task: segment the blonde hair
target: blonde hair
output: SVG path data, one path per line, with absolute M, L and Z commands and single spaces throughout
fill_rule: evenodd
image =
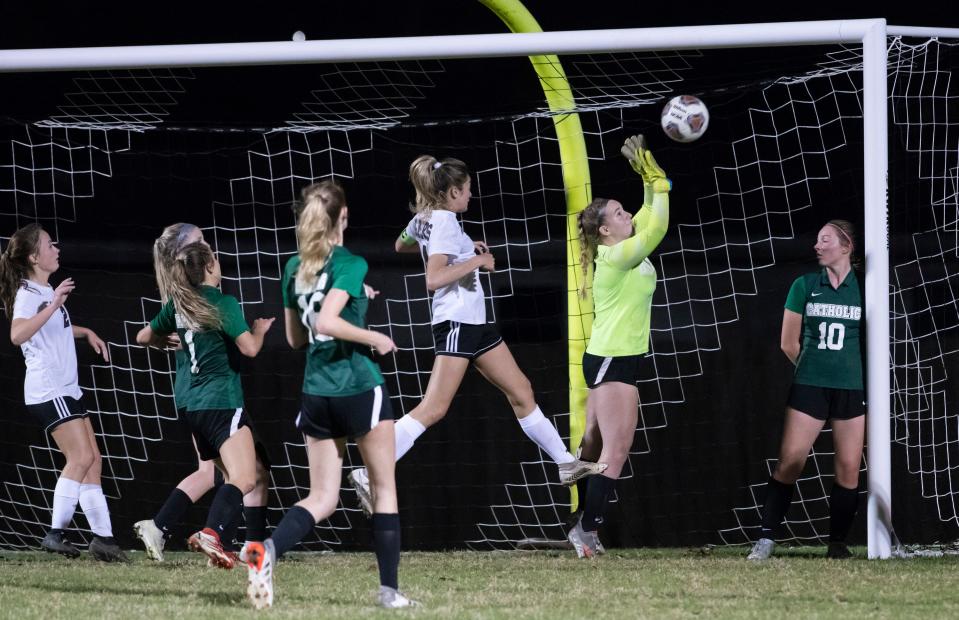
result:
M 296 276 L 296 290 L 307 290 L 312 287 L 318 273 L 322 268 L 336 243 L 339 232 L 338 224 L 341 211 L 346 206 L 345 191 L 335 180 L 329 179 L 305 187 L 301 192 L 302 203 L 296 228 L 296 232 L 299 248 L 300 263 Z
M 163 302 L 168 301 L 170 294 L 171 271 L 178 256 L 186 245 L 188 240 L 195 231 L 200 230 L 197 226 L 187 223 L 178 223 L 167 226 L 159 237 L 154 241 L 153 251 L 154 267 L 158 288 Z
M 7 317 L 12 317 L 16 294 L 23 281 L 27 279 L 32 269 L 30 257 L 38 253 L 42 227 L 36 223 L 31 223 L 19 229 L 11 235 L 6 247 L 0 255 L 0 301 Z
M 454 158 L 446 158 L 441 161 L 430 155 L 422 155 L 412 162 L 409 171 L 409 178 L 416 192 L 415 203 L 409 206 L 413 212 L 428 218 L 433 209 L 444 207 L 449 197 L 449 192 L 455 188 L 462 188 L 470 178 L 468 170 L 464 162 Z
M 580 262 L 583 278 L 578 291 L 580 298 L 585 299 L 589 282 L 589 269 L 593 264 L 596 254 L 596 249 L 599 243 L 599 229 L 603 224 L 605 209 L 610 200 L 605 198 L 596 198 L 579 213 L 577 218 L 578 226 L 578 237 L 580 245 Z
M 174 304 L 174 308 L 189 330 L 204 331 L 222 328 L 222 318 L 216 308 L 205 299 L 198 288 L 203 284 L 208 267 L 214 263 L 215 258 L 209 246 L 202 242 L 194 242 L 183 247 L 177 255 L 170 270 L 167 291 Z

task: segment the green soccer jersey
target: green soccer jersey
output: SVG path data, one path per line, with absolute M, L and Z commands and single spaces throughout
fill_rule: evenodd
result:
M 863 390 L 863 378 L 860 333 L 862 317 L 862 297 L 857 276 L 852 269 L 836 290 L 831 286 L 826 270 L 801 276 L 794 281 L 787 296 L 785 308 L 803 316 L 802 323 L 801 352 L 795 370 L 794 383 L 820 387 Z
M 336 339 L 316 332 L 314 325 L 325 297 L 333 287 L 349 294 L 349 300 L 340 313 L 340 317 L 355 326 L 365 329 L 368 301 L 363 288 L 363 282 L 368 269 L 366 261 L 361 257 L 354 255 L 342 246 L 335 246 L 329 257 L 307 290 L 298 290 L 296 274 L 300 264 L 300 256 L 294 256 L 288 261 L 284 270 L 282 285 L 284 307 L 296 310 L 309 336 L 309 345 L 303 385 L 303 393 L 319 396 L 349 396 L 368 391 L 384 382 L 378 366 L 371 358 L 370 346 Z
M 241 382 L 237 367 L 240 354 L 235 344 L 236 338 L 249 330 L 239 303 L 234 297 L 224 294 L 216 288 L 204 285 L 199 288 L 202 295 L 219 313 L 222 320 L 222 327 L 218 330 L 195 331 L 187 328 L 175 310 L 172 299 L 149 324 L 156 334 L 178 333 L 185 353 L 190 379 L 189 387 L 184 395 L 176 394 L 178 407 L 193 411 L 216 409 L 235 409 L 243 406 L 243 396 Z
M 191 366 L 188 354 L 182 348 L 175 351 L 175 357 L 176 369 L 173 388 L 173 393 L 175 404 L 177 409 L 185 409 L 192 377 L 190 371 Z
M 649 345 L 650 314 L 653 294 L 656 287 L 657 272 L 648 257 L 665 236 L 668 224 L 668 193 L 658 193 L 650 196 L 648 202 L 633 218 L 635 235 L 613 246 L 599 245 L 597 251 L 592 290 L 595 316 L 587 352 L 593 355 L 605 357 L 637 355 L 647 353 Z

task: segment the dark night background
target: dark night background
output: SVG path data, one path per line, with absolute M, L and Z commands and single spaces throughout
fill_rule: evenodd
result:
M 249 224 L 247 202 L 288 205 L 314 163 L 343 176 L 355 166 L 356 173 L 344 181 L 352 208 L 347 244 L 370 261 L 369 282 L 388 298 L 425 296 L 418 259 L 393 255 L 390 243 L 408 218 L 406 166 L 421 151 L 460 157 L 480 171 L 510 165 L 491 144 L 549 131 L 549 122 L 515 124 L 497 119 L 543 107 L 542 94 L 525 59 L 449 62 L 406 125 L 386 131 L 329 132 L 327 148 L 292 166 L 297 179 L 260 186 L 228 183 L 251 173 L 248 151 L 280 152 L 285 136 L 257 131 L 282 124 L 328 70 L 327 66 L 193 70 L 161 131 L 111 135 L 110 177 L 92 179 L 96 197 L 72 203 L 76 214 L 56 224 L 64 253 L 62 274 L 79 282 L 69 307 L 76 323 L 92 327 L 115 346 L 113 371 L 98 366 L 80 342 L 80 372 L 88 406 L 106 413 L 95 426 L 107 436 L 104 465 L 116 533 L 124 546 L 136 547 L 130 525 L 154 512 L 177 481 L 192 470 L 190 440 L 174 420 L 170 399 L 154 398 L 156 375 L 136 368 L 164 369 L 167 357 L 128 346 L 141 321 L 158 308 L 140 299 L 156 295 L 150 260 L 151 241 L 168 222 L 187 220 L 211 228 L 219 250 L 232 256 L 225 274 L 255 272 L 263 266 L 244 252 L 291 253 L 292 235 L 225 234 L 224 230 Z M 775 264 L 756 273 L 754 293 L 716 302 L 709 311 L 715 329 L 673 329 L 672 316 L 700 323 L 695 304 L 654 314 L 654 349 L 675 351 L 646 370 L 664 380 L 645 382 L 639 388 L 644 405 L 628 478 L 620 483 L 604 537 L 614 546 L 698 545 L 723 542 L 718 530 L 737 528 L 734 508 L 754 505 L 750 487 L 766 482 L 768 459 L 775 459 L 790 369 L 778 348 L 782 303 L 791 279 L 815 267 L 811 249 L 818 226 L 833 216 L 861 222 L 861 123 L 849 121 L 829 179 L 808 185 L 810 208 L 793 213 L 794 237 L 774 242 Z M 501 22 L 479 2 L 262 3 L 257 5 L 76 3 L 67 8 L 24 3 L 0 7 L 0 48 L 284 41 L 299 29 L 310 39 L 325 39 L 504 32 Z M 427 432 L 397 469 L 405 547 L 454 548 L 484 537 L 479 549 L 498 545 L 490 529 L 477 533 L 477 522 L 551 522 L 541 508 L 523 508 L 565 495 L 544 490 L 553 468 L 517 465 L 539 459 L 495 389 L 471 372 L 446 421 Z M 709 204 L 696 200 L 716 190 L 709 169 L 723 164 L 764 79 L 806 67 L 817 50 L 771 50 L 754 54 L 722 52 L 707 55 L 685 88 L 708 101 L 715 122 L 702 140 L 686 147 L 668 143 L 658 129 L 658 105 L 596 117 L 624 130 L 589 138 L 594 193 L 633 197 L 641 191 L 615 153 L 624 131 L 653 135 L 657 155 L 675 182 L 670 232 L 661 247 L 660 277 L 675 277 L 690 266 L 676 262 L 691 226 L 708 218 Z M 465 227 L 499 246 L 526 233 L 545 241 L 529 248 L 530 271 L 519 270 L 487 280 L 498 324 L 548 414 L 567 411 L 564 220 L 558 172 L 545 168 L 547 192 L 527 199 L 551 214 L 520 225 Z M 4 337 L 0 341 L 0 466 L 9 489 L 0 499 L 0 546 L 32 546 L 47 520 L 45 492 L 55 484 L 55 460 L 21 402 L 23 358 Z M 525 3 L 546 31 L 873 17 L 881 14 L 872 4 L 653 5 L 602 0 L 585 3 L 537 1 Z M 302 354 L 288 350 L 279 321 L 244 377 L 247 403 L 278 467 L 274 471 L 271 524 L 305 484 L 304 457 L 293 427 L 302 369 Z M 22 139 L 24 125 L 57 114 L 77 75 L 0 75 L 0 142 Z M 955 519 L 939 519 L 936 500 L 925 499 L 904 450 L 894 449 L 894 512 L 898 533 L 908 541 L 955 539 Z M 831 479 L 831 458 L 810 459 L 804 509 L 793 508 L 794 536 L 807 541 L 823 533 L 825 512 L 815 466 Z M 247 317 L 281 315 L 277 282 L 267 279 L 224 282 L 224 288 L 247 302 Z M 310 543 L 365 545 L 367 525 L 355 510 L 339 510 Z M 0 191 L 0 238 L 33 215 L 50 218 L 50 200 L 30 202 Z M 959 27 L 959 14 L 942 4 L 885 16 L 891 25 Z M 371 304 L 371 324 L 423 322 L 424 304 Z M 405 411 L 417 403 L 416 379 L 393 374 L 389 388 Z M 483 199 L 471 205 L 470 217 L 514 217 L 508 202 Z M 895 239 L 925 228 L 921 214 L 894 211 Z M 515 181 L 478 171 L 481 194 L 511 193 Z M 906 204 L 928 188 L 891 176 L 890 195 Z M 429 350 L 399 354 L 394 365 L 401 371 L 429 368 Z M 399 329 L 392 334 L 400 347 L 430 347 L 420 331 Z M 497 261 L 521 269 L 526 258 L 511 250 L 498 249 Z M 287 226 L 293 221 L 288 209 L 277 205 L 276 218 L 259 226 Z M 184 527 L 201 523 L 207 503 L 201 500 Z M 669 284 L 660 287 L 656 304 L 674 304 Z M 127 454 L 116 453 L 117 435 L 154 438 L 122 442 Z M 864 500 L 853 538 L 864 542 Z M 529 495 L 517 499 L 508 484 L 530 484 Z M 914 155 L 890 156 L 890 163 L 915 164 Z M 306 138 L 294 133 L 289 148 L 307 145 Z M 530 536 L 504 526 L 503 538 Z M 817 452 L 832 449 L 828 435 L 817 444 Z M 352 492 L 343 491 L 343 504 L 352 509 Z M 508 505 L 505 517 L 489 507 Z M 557 538 L 556 526 L 541 534 Z M 529 162 L 523 146 L 516 156 Z

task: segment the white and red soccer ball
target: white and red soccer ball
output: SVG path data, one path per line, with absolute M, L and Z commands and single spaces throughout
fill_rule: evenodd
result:
M 696 97 L 691 95 L 681 95 L 673 98 L 665 105 L 661 114 L 661 125 L 667 136 L 675 141 L 685 143 L 694 141 L 701 137 L 708 127 L 709 121 L 709 113 L 704 103 Z

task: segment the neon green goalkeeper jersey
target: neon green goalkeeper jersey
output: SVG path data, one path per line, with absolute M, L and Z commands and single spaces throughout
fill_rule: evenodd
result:
M 368 391 L 385 382 L 378 366 L 371 358 L 371 350 L 369 346 L 358 343 L 335 339 L 327 335 L 317 333 L 314 327 L 325 297 L 333 287 L 349 294 L 349 300 L 340 313 L 340 317 L 355 326 L 365 329 L 368 300 L 362 287 L 368 268 L 365 260 L 341 246 L 334 246 L 333 251 L 308 288 L 300 290 L 296 276 L 301 262 L 298 255 L 288 261 L 284 270 L 282 285 L 284 307 L 296 310 L 310 337 L 302 392 L 312 395 L 332 397 L 353 395 Z
M 648 194 L 646 202 L 633 218 L 634 236 L 612 246 L 598 245 L 592 289 L 595 317 L 587 353 L 604 357 L 615 357 L 645 354 L 649 347 L 650 314 L 657 273 L 648 257 L 665 236 L 668 224 L 669 201 L 668 193 Z

